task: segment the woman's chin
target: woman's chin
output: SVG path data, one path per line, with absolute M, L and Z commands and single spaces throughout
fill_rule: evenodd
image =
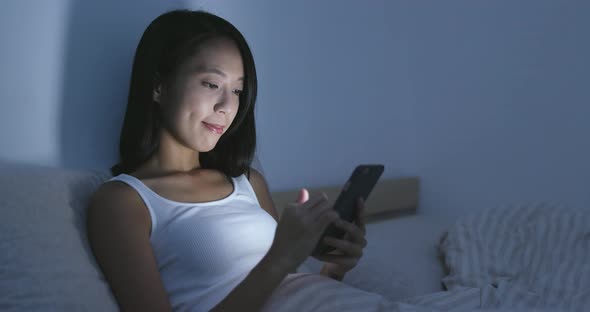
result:
M 212 143 L 214 144 L 204 144 L 198 147 L 200 148 L 196 149 L 200 152 L 205 152 L 203 153 L 209 152 L 215 148 L 217 142 Z

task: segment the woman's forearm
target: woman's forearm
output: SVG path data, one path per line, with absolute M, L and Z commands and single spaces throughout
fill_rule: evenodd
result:
M 289 264 L 281 262 L 268 253 L 263 258 L 252 270 L 241 283 L 236 286 L 219 304 L 214 307 L 211 311 L 259 311 L 263 306 L 274 290 L 281 282 L 291 270 Z

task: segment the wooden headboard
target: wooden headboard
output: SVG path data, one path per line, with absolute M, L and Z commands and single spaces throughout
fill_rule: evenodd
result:
M 371 193 L 366 203 L 366 218 L 367 222 L 373 222 L 400 215 L 415 214 L 418 205 L 419 193 L 419 177 L 402 177 L 391 179 L 383 179 L 379 181 Z M 289 191 L 272 192 L 273 201 L 280 215 L 283 209 L 287 204 L 296 200 L 298 195 L 299 189 L 287 190 Z M 333 203 L 341 191 L 342 185 L 336 186 L 328 186 L 309 189 L 310 194 L 318 192 L 325 192 L 332 203 Z

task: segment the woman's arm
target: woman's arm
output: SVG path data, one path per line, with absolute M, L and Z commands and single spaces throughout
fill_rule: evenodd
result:
M 91 249 L 115 297 L 121 311 L 171 311 L 171 306 L 166 292 L 163 286 L 149 239 L 151 220 L 145 205 L 137 193 L 130 187 L 120 182 L 109 182 L 102 185 L 92 198 L 87 211 L 87 234 Z

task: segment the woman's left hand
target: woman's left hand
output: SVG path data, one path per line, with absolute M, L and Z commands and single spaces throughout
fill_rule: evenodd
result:
M 344 220 L 339 220 L 333 223 L 336 227 L 340 228 L 346 231 L 345 235 L 342 239 L 338 239 L 330 237 L 325 237 L 323 242 L 328 245 L 337 249 L 324 255 L 315 256 L 316 259 L 325 262 L 320 274 L 330 277 L 337 280 L 342 280 L 345 274 L 356 266 L 363 254 L 363 250 L 367 244 L 365 237 L 366 232 L 364 215 L 365 207 L 363 200 L 359 198 L 357 204 L 357 217 L 355 223 L 351 223 Z

